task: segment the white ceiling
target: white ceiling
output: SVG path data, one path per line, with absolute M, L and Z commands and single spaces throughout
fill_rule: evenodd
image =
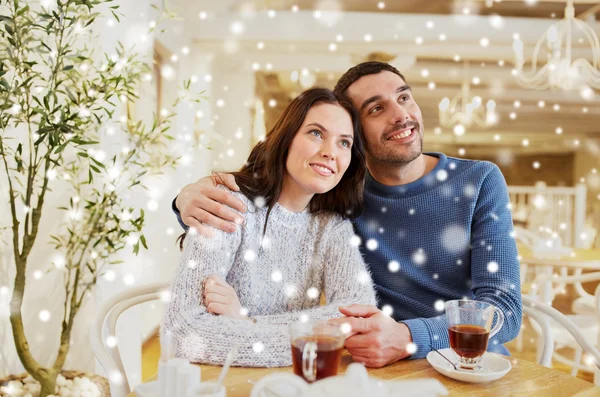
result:
M 176 0 L 174 5 L 185 13 L 182 24 L 183 35 L 202 51 L 213 54 L 226 62 L 230 68 L 246 68 L 253 63 L 272 64 L 272 71 L 262 70 L 257 77 L 257 93 L 266 99 L 278 98 L 278 108 L 267 109 L 266 122 L 270 123 L 292 93 L 302 89 L 288 80 L 291 71 L 306 68 L 318 74 L 318 83 L 332 86 L 335 80 L 358 60 L 373 52 L 381 52 L 398 57 L 396 63 L 408 80 L 422 109 L 429 132 L 438 124 L 438 102 L 445 96 L 454 96 L 463 81 L 462 64 L 451 59 L 456 55 L 470 60 L 470 75 L 480 77 L 482 83 L 472 89 L 485 100 L 494 99 L 498 104 L 500 123 L 490 130 L 473 129 L 459 139 L 446 130 L 440 135 L 429 134 L 428 141 L 432 146 L 452 144 L 470 146 L 484 151 L 497 144 L 521 150 L 569 151 L 574 149 L 573 141 L 600 137 L 600 94 L 594 100 L 585 100 L 576 92 L 532 91 L 519 87 L 511 73 L 513 59 L 512 44 L 514 34 L 518 33 L 525 44 L 526 58 L 532 54 L 535 43 L 548 27 L 562 17 L 562 11 L 557 11 L 557 19 L 505 16 L 493 19 L 491 15 L 476 15 L 448 14 L 447 10 L 468 5 L 481 14 L 528 15 L 547 14 L 549 10 L 561 10 L 564 5 L 557 1 L 539 0 L 537 5 L 529 6 L 522 1 L 504 0 L 488 8 L 483 1 L 386 1 L 385 13 L 377 9 L 377 1 L 365 0 L 344 1 L 344 11 L 331 14 L 323 13 L 320 19 L 315 18 L 313 6 L 319 2 L 308 0 L 301 1 L 233 0 L 207 1 Z M 578 1 L 577 13 L 584 13 L 591 9 L 587 21 L 594 30 L 600 31 L 600 27 L 594 20 L 597 1 Z M 582 56 L 589 56 L 585 46 L 577 44 L 575 52 Z M 235 35 L 230 28 L 235 23 L 242 24 L 243 32 Z M 236 42 L 237 50 L 232 54 L 223 43 Z M 532 143 L 529 148 L 523 148 L 520 143 L 525 135 Z M 429 7 L 430 14 L 415 13 L 435 3 L 437 7 Z M 486 37 L 490 44 L 486 48 L 480 45 L 481 37 Z M 412 9 L 401 14 L 395 10 L 412 5 Z M 554 132 L 559 125 L 564 129 L 564 134 L 559 136 Z M 495 134 L 503 135 L 499 143 L 490 138 Z M 291 4 L 299 4 L 300 12 L 291 11 Z M 436 90 L 428 90 L 427 84 L 434 81 Z M 205 11 L 208 17 L 202 21 L 197 15 Z M 424 68 L 430 72 L 426 79 L 420 75 Z M 536 106 L 541 99 L 547 105 L 542 109 Z M 512 121 L 508 116 L 513 110 L 518 117 Z M 264 42 L 264 50 L 257 49 L 257 42 Z M 268 16 L 267 9 L 275 10 L 275 17 Z M 552 109 L 554 103 L 560 104 L 560 112 Z M 423 39 L 422 46 L 415 43 L 417 36 Z M 521 108 L 513 107 L 516 100 L 520 100 Z M 343 41 L 336 41 L 336 35 L 343 35 Z M 330 51 L 331 43 L 336 44 L 336 51 Z M 446 41 L 440 41 L 440 34 L 446 35 Z M 365 35 L 371 35 L 372 41 L 365 41 Z M 497 66 L 501 59 L 505 66 Z

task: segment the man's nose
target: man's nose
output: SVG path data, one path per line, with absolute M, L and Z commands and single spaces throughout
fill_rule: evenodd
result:
M 410 117 L 409 118 L 409 113 L 405 107 L 398 103 L 393 104 L 393 124 L 406 122 Z

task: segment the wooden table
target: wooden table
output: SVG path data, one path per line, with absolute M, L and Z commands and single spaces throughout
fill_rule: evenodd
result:
M 398 380 L 424 378 L 436 378 L 449 390 L 451 396 L 476 396 L 480 397 L 527 396 L 553 397 L 572 396 L 583 397 L 600 396 L 600 387 L 595 387 L 593 384 L 556 370 L 550 369 L 528 361 L 512 359 L 513 367 L 511 371 L 502 378 L 493 382 L 484 384 L 474 384 L 461 382 L 445 377 L 433 369 L 425 359 L 417 360 L 403 360 L 380 369 L 369 369 L 370 376 L 376 377 L 387 380 Z M 249 396 L 254 383 L 266 375 L 275 372 L 292 372 L 291 366 L 282 368 L 231 368 L 226 378 L 227 397 L 245 397 Z M 202 379 L 206 381 L 215 381 L 221 371 L 221 367 L 202 365 Z M 342 373 L 352 361 L 351 357 L 346 352 L 342 358 Z M 135 393 L 131 393 L 128 397 L 135 397 Z

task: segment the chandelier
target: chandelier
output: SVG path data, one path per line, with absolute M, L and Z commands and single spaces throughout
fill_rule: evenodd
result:
M 594 30 L 584 22 L 576 18 L 573 0 L 567 0 L 564 18 L 557 23 L 552 25 L 538 41 L 535 47 L 533 54 L 531 71 L 526 73 L 523 70 L 524 59 L 523 52 L 523 42 L 518 38 L 514 40 L 513 47 L 516 58 L 516 75 L 518 83 L 525 88 L 538 89 L 558 88 L 566 90 L 575 89 L 582 89 L 582 95 L 594 88 L 600 88 L 600 73 L 598 66 L 600 59 L 600 42 Z M 575 29 L 582 32 L 592 52 L 592 64 L 585 58 L 573 59 L 572 49 L 573 35 Z M 539 58 L 544 44 L 548 63 L 538 69 Z
M 495 109 L 496 105 L 493 100 L 488 100 L 484 108 L 481 97 L 472 95 L 469 82 L 468 62 L 464 62 L 464 77 L 461 89 L 462 90 L 451 99 L 447 97 L 443 98 L 439 104 L 439 114 L 440 124 L 445 127 L 452 127 L 455 135 L 459 136 L 464 135 L 466 128 L 476 125 L 483 127 L 489 127 L 497 123 L 498 119 Z

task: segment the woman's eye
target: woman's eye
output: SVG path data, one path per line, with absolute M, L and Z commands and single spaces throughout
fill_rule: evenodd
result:
M 409 96 L 405 95 L 400 97 L 402 101 L 407 101 L 411 98 Z
M 351 147 L 351 145 L 350 141 L 346 140 L 342 140 L 341 143 L 342 146 L 347 148 Z
M 320 131 L 316 130 L 312 130 L 308 132 L 310 133 L 308 134 L 311 134 L 318 137 L 322 137 L 322 133 Z

